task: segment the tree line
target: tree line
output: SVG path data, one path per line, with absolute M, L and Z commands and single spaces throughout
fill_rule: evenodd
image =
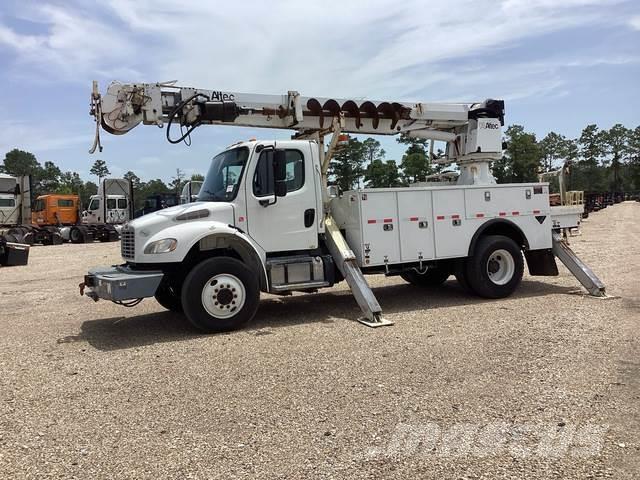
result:
M 572 139 L 551 131 L 541 140 L 537 139 L 535 133 L 527 132 L 522 125 L 510 125 L 505 132 L 506 145 L 502 159 L 493 163 L 493 173 L 498 183 L 538 182 L 538 174 L 557 170 L 568 162 L 570 166 L 567 181 L 569 190 L 631 192 L 640 191 L 640 125 L 633 130 L 618 123 L 609 129 L 601 130 L 595 123 L 585 126 L 578 138 Z M 329 171 L 331 181 L 345 191 L 360 186 L 373 188 L 402 186 L 425 180 L 429 175 L 441 172 L 443 167 L 434 161 L 444 153 L 438 149 L 429 159 L 428 141 L 400 136 L 397 141 L 408 146 L 400 162 L 386 158 L 386 153 L 377 140 L 369 138 L 362 141 L 352 138 L 333 158 Z
M 572 139 L 552 131 L 540 140 L 521 125 L 510 125 L 505 132 L 506 149 L 501 160 L 494 162 L 493 173 L 499 183 L 536 182 L 539 173 L 552 171 L 562 167 L 567 161 L 571 165 L 567 187 L 571 190 L 628 192 L 640 191 L 640 126 L 631 129 L 617 123 L 609 129 L 602 129 L 591 123 L 583 129 L 579 137 Z M 444 167 L 433 161 L 444 154 L 440 149 L 430 154 L 428 141 L 400 136 L 396 140 L 407 147 L 400 161 L 386 158 L 386 153 L 379 142 L 371 137 L 361 140 L 350 138 L 347 144 L 339 149 L 331 161 L 329 172 L 330 182 L 345 191 L 361 186 L 376 188 L 402 186 L 425 180 L 429 175 L 441 172 Z M 15 149 L 5 154 L 0 172 L 18 176 L 31 175 L 34 196 L 50 193 L 79 194 L 86 209 L 90 195 L 96 195 L 99 181 L 111 174 L 106 162 L 98 158 L 91 167 L 90 174 L 97 176 L 97 182 L 83 180 L 76 171 L 63 171 L 52 161 L 39 162 L 33 153 Z M 131 170 L 122 175 L 133 184 L 136 210 L 141 208 L 146 197 L 164 193 L 180 193 L 187 179 L 183 171 L 178 169 L 168 184 L 159 178 L 143 181 Z M 190 180 L 203 180 L 203 175 L 193 174 Z
M 77 172 L 63 171 L 52 161 L 46 161 L 42 165 L 37 159 L 35 155 L 30 152 L 17 149 L 13 149 L 5 155 L 3 162 L 0 166 L 0 172 L 16 176 L 23 176 L 27 175 L 31 176 L 33 198 L 46 194 L 77 194 L 81 199 L 83 208 L 87 208 L 91 195 L 97 194 L 98 186 L 102 179 L 111 175 L 109 168 L 105 161 L 100 159 L 96 160 L 91 167 L 90 174 L 97 176 L 97 181 L 84 181 Z M 166 193 L 175 193 L 179 195 L 187 179 L 182 170 L 178 169 L 175 175 L 168 184 L 158 178 L 144 182 L 132 171 L 127 172 L 122 176 L 131 182 L 134 190 L 135 209 L 143 208 L 145 197 Z M 199 174 L 193 174 L 190 180 L 204 180 L 203 176 Z

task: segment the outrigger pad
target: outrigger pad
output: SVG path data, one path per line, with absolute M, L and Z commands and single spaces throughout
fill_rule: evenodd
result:
M 374 320 L 370 320 L 365 317 L 358 318 L 358 322 L 370 327 L 375 328 L 385 326 L 390 326 L 394 325 L 394 322 L 385 319 L 379 314 L 374 314 Z

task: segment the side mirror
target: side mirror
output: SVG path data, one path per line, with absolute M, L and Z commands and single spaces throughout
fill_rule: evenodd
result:
M 285 151 L 276 149 L 273 154 L 274 184 L 274 195 L 277 197 L 283 197 L 287 195 L 286 175 L 286 155 Z
M 327 187 L 328 191 L 328 196 L 331 198 L 338 198 L 342 195 L 341 194 L 339 186 L 335 185 L 332 185 Z

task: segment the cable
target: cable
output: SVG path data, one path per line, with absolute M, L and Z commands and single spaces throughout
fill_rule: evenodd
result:
M 177 139 L 171 139 L 170 134 L 171 127 L 174 120 L 177 116 L 178 112 L 182 110 L 187 103 L 198 97 L 204 97 L 207 101 L 211 99 L 207 95 L 200 93 L 195 93 L 175 106 L 168 116 L 169 118 L 167 125 L 166 136 L 168 141 L 173 144 L 181 143 L 190 136 L 191 132 L 196 128 L 202 124 L 198 121 L 190 127 L 183 134 L 182 125 L 181 123 L 181 130 L 182 136 Z M 186 145 L 190 145 L 190 139 L 188 144 Z
M 135 299 L 128 302 L 120 301 L 113 301 L 115 304 L 126 307 L 134 307 L 140 303 L 143 299 L 144 298 L 137 298 L 139 299 Z

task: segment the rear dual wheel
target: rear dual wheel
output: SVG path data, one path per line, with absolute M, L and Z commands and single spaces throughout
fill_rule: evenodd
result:
M 84 243 L 84 236 L 80 229 L 78 228 L 71 228 L 70 232 L 69 233 L 69 238 L 72 243 Z
M 476 246 L 474 255 L 464 260 L 459 266 L 456 272 L 456 276 L 461 284 L 481 297 L 490 298 L 503 298 L 512 294 L 520 283 L 523 275 L 524 265 L 522 254 L 519 246 L 510 238 L 498 235 L 490 235 L 480 238 Z

